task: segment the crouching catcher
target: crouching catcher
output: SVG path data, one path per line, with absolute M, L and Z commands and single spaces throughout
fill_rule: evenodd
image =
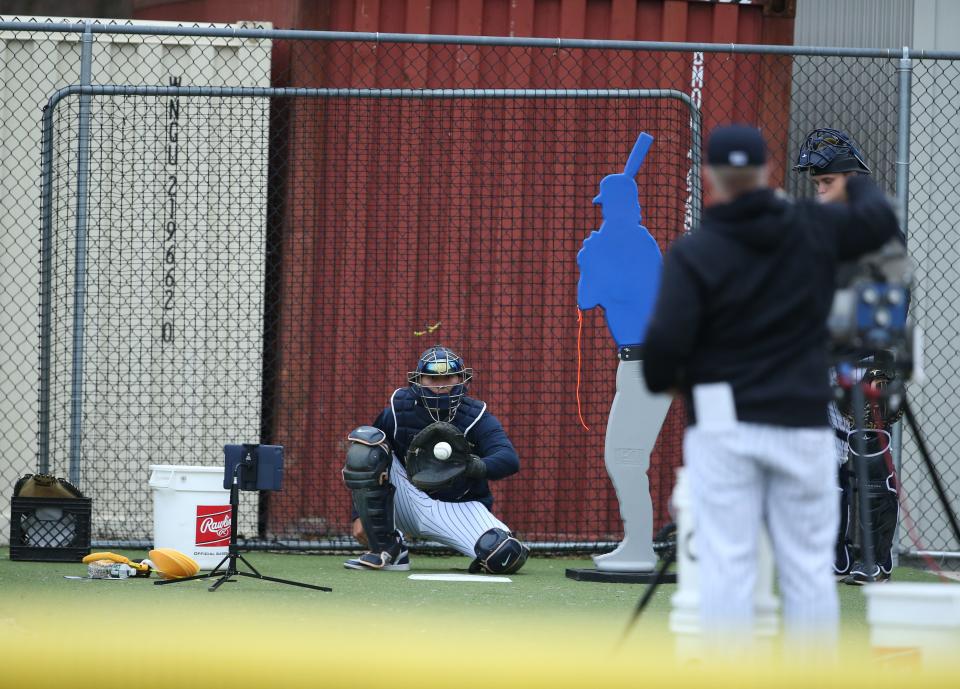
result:
M 473 558 L 469 571 L 509 575 L 521 569 L 530 552 L 491 511 L 493 499 L 488 482 L 508 477 L 519 470 L 519 458 L 500 421 L 487 411 L 486 403 L 465 395 L 473 373 L 458 354 L 438 344 L 423 353 L 408 378 L 408 386 L 396 390 L 372 426 L 361 426 L 351 432 L 343 475 L 346 486 L 350 489 L 355 513 L 353 534 L 370 548 L 368 552 L 346 561 L 345 568 L 357 570 L 409 571 L 409 554 L 404 538 L 419 538 L 441 543 Z

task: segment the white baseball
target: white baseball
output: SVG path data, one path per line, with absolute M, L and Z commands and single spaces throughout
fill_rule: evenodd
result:
M 433 451 L 434 455 L 437 459 L 444 460 L 450 457 L 452 453 L 452 448 L 450 444 L 444 441 L 443 441 L 436 444 Z

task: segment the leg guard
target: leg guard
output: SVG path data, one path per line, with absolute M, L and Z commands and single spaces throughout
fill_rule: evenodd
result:
M 862 560 L 862 542 L 861 555 L 844 582 L 850 584 L 862 584 L 868 582 L 871 575 L 876 581 L 888 581 L 892 568 L 892 551 L 899 510 L 896 476 L 888 465 L 886 457 L 890 436 L 887 430 L 866 430 L 864 462 L 866 471 L 866 486 L 856 482 L 856 491 L 865 493 L 868 505 L 866 516 L 858 509 L 858 523 L 860 534 L 864 533 L 868 521 L 874 547 L 875 563 L 872 573 L 867 571 Z M 851 460 L 860 460 L 851 448 Z M 861 501 L 858 497 L 857 508 Z
M 868 484 L 866 488 L 869 502 L 870 521 L 877 564 L 883 573 L 889 575 L 892 569 L 892 556 L 893 542 L 899 514 L 896 475 L 888 468 L 884 455 L 867 458 L 868 472 Z
M 529 548 L 523 544 L 508 532 L 498 528 L 491 528 L 479 537 L 475 545 L 476 558 L 471 564 L 469 570 L 472 573 L 482 572 L 494 574 L 510 574 L 519 570 L 527 560 L 529 553 Z
M 384 433 L 375 427 L 361 426 L 350 433 L 348 437 L 350 444 L 347 453 L 346 463 L 342 471 L 344 482 L 351 491 L 354 506 L 362 523 L 372 551 L 377 553 L 389 550 L 399 539 L 395 529 L 394 516 L 394 487 L 389 480 L 393 455 Z
M 845 576 L 850 573 L 853 564 L 852 541 L 850 532 L 851 518 L 851 498 L 852 490 L 849 463 L 840 465 L 838 476 L 840 493 L 840 520 L 835 552 L 834 573 L 838 576 Z

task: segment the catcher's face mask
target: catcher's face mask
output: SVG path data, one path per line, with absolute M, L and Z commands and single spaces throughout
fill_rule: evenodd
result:
M 870 169 L 856 144 L 850 136 L 840 130 L 825 128 L 815 130 L 809 134 L 801 147 L 797 162 L 792 168 L 796 171 L 808 171 L 812 175 L 849 172 L 871 173 Z
M 461 357 L 446 347 L 436 345 L 423 353 L 418 361 L 416 369 L 408 374 L 408 382 L 434 421 L 452 421 L 473 375 L 472 369 L 466 368 Z M 441 382 L 441 386 L 434 385 L 434 382 Z

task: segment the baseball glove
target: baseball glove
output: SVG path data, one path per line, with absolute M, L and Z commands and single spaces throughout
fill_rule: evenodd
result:
M 84 497 L 80 491 L 75 486 L 65 479 L 59 478 L 49 474 L 25 474 L 15 484 L 13 493 L 15 497 L 56 498 L 64 498 L 71 499 Z
M 454 484 L 463 476 L 478 477 L 485 474 L 485 465 L 482 459 L 472 454 L 473 447 L 461 431 L 452 424 L 445 422 L 436 422 L 424 428 L 412 440 L 406 454 L 406 465 L 408 474 L 412 483 L 421 490 L 428 493 L 439 491 Z M 449 456 L 443 457 L 446 452 L 436 450 L 439 443 L 449 444 Z

